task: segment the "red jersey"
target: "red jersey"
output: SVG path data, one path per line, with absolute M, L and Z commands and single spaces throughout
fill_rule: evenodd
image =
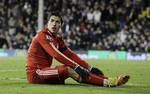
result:
M 78 64 L 83 67 L 87 69 L 89 68 L 89 66 L 85 61 L 81 59 L 72 51 L 68 48 L 66 46 L 64 42 L 62 37 L 61 36 L 57 34 L 53 34 L 46 28 L 43 29 L 43 30 L 37 33 L 35 37 L 34 37 L 30 46 L 28 50 L 27 62 L 26 65 L 28 71 L 28 68 L 33 69 L 37 69 L 37 68 L 41 69 L 46 67 L 50 67 L 52 63 L 53 58 L 54 58 L 65 65 L 70 67 L 74 69 Z

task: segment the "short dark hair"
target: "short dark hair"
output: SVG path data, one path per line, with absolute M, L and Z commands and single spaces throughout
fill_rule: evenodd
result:
M 61 24 L 63 24 L 63 20 L 61 15 L 60 12 L 56 11 L 52 12 L 51 13 L 51 14 L 49 18 L 52 16 L 56 16 L 60 18 L 61 22 Z

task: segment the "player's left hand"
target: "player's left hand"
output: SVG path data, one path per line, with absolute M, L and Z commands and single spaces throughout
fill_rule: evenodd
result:
M 74 69 L 75 71 L 75 72 L 79 74 L 81 76 L 82 80 L 87 80 L 89 75 L 88 71 L 84 69 L 79 66 L 78 66 Z
M 103 72 L 99 69 L 95 67 L 91 67 L 90 72 L 97 75 L 104 75 Z

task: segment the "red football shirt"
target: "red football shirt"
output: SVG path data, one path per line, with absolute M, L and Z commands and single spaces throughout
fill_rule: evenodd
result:
M 39 68 L 41 69 L 46 67 L 50 67 L 52 63 L 53 58 L 54 58 L 60 62 L 67 66 L 69 66 L 74 69 L 78 64 L 87 69 L 89 68 L 89 66 L 85 61 L 81 59 L 72 51 L 68 48 L 66 46 L 61 36 L 57 34 L 53 34 L 46 28 L 43 29 L 43 30 L 37 33 L 35 37 L 34 37 L 30 46 L 28 50 L 27 62 L 26 65 L 27 69 L 30 68 L 35 69 Z

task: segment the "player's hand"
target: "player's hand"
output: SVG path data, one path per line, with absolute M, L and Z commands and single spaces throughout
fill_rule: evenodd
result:
M 98 75 L 104 75 L 103 72 L 99 69 L 95 67 L 91 67 L 90 70 L 91 73 Z
M 84 69 L 79 66 L 78 66 L 74 69 L 75 71 L 75 72 L 79 74 L 81 76 L 82 80 L 87 80 L 89 75 L 88 71 Z

